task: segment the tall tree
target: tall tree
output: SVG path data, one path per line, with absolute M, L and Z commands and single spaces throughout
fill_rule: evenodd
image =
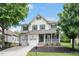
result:
M 68 37 L 68 38 L 72 39 L 72 49 L 74 49 L 74 44 L 75 38 L 76 38 L 79 31 L 79 4 L 75 3 L 71 3 L 67 4 L 64 4 L 63 10 L 64 8 L 63 12 L 60 13 L 59 16 L 60 17 L 59 24 L 64 32 Z
M 26 18 L 29 10 L 29 9 L 27 4 L 23 3 L 3 3 L 5 4 L 0 4 L 0 26 L 2 29 L 2 46 L 5 47 L 5 39 L 4 41 L 5 38 L 4 33 L 5 35 L 4 31 L 5 29 L 13 25 L 15 25 L 20 24 L 18 23 L 22 20 L 24 20 L 25 16 Z

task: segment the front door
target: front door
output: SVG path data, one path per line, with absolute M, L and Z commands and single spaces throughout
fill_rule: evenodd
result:
M 46 42 L 49 43 L 51 42 L 51 34 L 46 34 Z
M 43 42 L 44 40 L 44 34 L 39 34 L 39 42 Z

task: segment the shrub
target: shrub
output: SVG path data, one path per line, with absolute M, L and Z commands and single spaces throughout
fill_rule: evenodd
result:
M 52 46 L 55 44 L 51 43 L 51 47 Z
M 48 46 L 50 44 L 46 43 L 45 45 Z
M 78 42 L 78 46 L 79 48 L 79 44 Z
M 60 37 L 61 41 L 62 42 L 66 42 L 66 43 L 70 42 L 70 40 L 64 33 L 60 35 L 62 36 Z
M 59 43 L 53 42 L 55 43 L 51 43 L 51 46 L 60 46 L 60 43 Z
M 9 42 L 5 42 L 5 47 L 8 48 L 10 47 L 10 43 Z
M 56 43 L 56 46 L 60 46 L 60 43 Z

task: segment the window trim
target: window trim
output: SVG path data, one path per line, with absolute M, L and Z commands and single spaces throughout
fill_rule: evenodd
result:
M 56 28 L 56 24 L 51 24 L 51 28 Z
M 37 25 L 32 25 L 32 30 L 37 30 L 38 28 Z M 36 27 L 35 26 L 36 26 Z M 34 28 L 35 27 L 35 28 Z
M 28 30 L 28 26 L 23 26 L 23 31 L 27 31 Z
M 40 30 L 43 29 L 45 29 L 45 24 L 41 24 L 40 26 Z

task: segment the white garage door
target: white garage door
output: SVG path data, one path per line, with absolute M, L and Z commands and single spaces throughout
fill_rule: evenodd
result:
M 38 35 L 29 35 L 29 39 L 28 40 L 30 45 L 37 45 L 38 43 Z

